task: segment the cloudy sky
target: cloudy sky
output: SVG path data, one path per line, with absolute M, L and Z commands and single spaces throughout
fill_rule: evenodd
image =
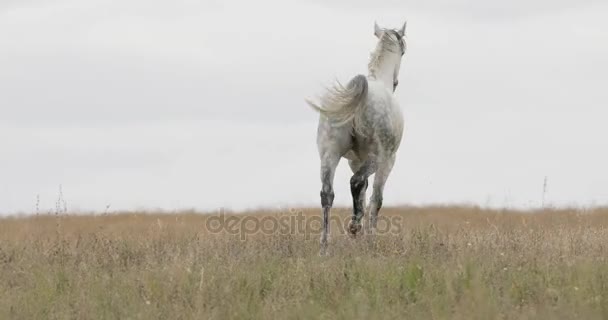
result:
M 53 209 L 61 184 L 69 210 L 113 210 L 146 208 L 215 210 L 220 207 L 237 208 L 318 205 L 320 187 L 315 139 L 317 116 L 303 101 L 316 96 L 335 79 L 346 81 L 358 73 L 366 73 L 369 55 L 374 46 L 373 23 L 396 28 L 407 18 L 408 51 L 402 67 L 398 96 L 407 119 L 405 137 L 385 192 L 385 204 L 471 203 L 486 206 L 528 207 L 541 205 L 544 177 L 548 178 L 546 202 L 555 205 L 608 205 L 608 125 L 608 2 L 585 0 L 430 0 L 424 1 L 296 0 L 4 0 L 0 2 L 0 213 L 34 212 L 38 196 L 40 212 Z M 336 205 L 350 205 L 349 170 L 343 161 L 335 179 Z

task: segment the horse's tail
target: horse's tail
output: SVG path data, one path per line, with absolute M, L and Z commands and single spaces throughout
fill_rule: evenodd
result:
M 329 88 L 325 96 L 321 98 L 321 105 L 318 105 L 308 100 L 306 101 L 313 109 L 339 124 L 343 124 L 352 120 L 355 116 L 360 108 L 365 104 L 368 92 L 368 79 L 363 75 L 356 75 L 345 87 L 338 82 L 333 88 Z

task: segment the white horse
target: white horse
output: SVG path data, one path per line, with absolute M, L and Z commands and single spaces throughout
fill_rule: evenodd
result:
M 365 199 L 369 176 L 375 174 L 373 192 L 368 209 L 370 215 L 369 220 L 370 232 L 375 232 L 378 213 L 382 205 L 384 185 L 395 163 L 396 152 L 400 145 L 404 128 L 403 116 L 394 93 L 398 84 L 398 77 L 402 58 L 406 50 L 406 43 L 404 39 L 406 22 L 400 30 L 380 28 L 376 23 L 374 33 L 379 40 L 368 66 L 368 76 L 356 75 L 345 87 L 338 83 L 334 88 L 329 89 L 318 104 L 307 100 L 308 104 L 320 114 L 317 136 L 317 142 L 321 165 L 321 176 L 322 188 L 320 193 L 323 216 L 321 243 L 321 252 L 326 254 L 329 232 L 329 215 L 334 199 L 333 182 L 336 167 L 342 157 L 349 159 L 349 165 L 354 174 L 350 180 L 351 193 L 353 200 L 353 215 L 348 227 L 349 233 L 354 236 L 361 230 L 361 221 L 364 215 Z

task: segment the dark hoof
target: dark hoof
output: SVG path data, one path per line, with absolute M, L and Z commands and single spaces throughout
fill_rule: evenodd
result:
M 359 223 L 356 223 L 352 221 L 349 224 L 348 228 L 349 234 L 353 237 L 354 237 L 361 231 L 362 227 L 363 226 Z

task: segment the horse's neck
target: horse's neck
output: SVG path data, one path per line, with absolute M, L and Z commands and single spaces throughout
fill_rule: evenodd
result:
M 389 90 L 393 91 L 393 86 L 395 67 L 397 62 L 395 55 L 387 52 L 385 52 L 382 57 L 377 57 L 376 60 L 371 63 L 369 67 L 369 77 L 376 80 L 381 81 Z

